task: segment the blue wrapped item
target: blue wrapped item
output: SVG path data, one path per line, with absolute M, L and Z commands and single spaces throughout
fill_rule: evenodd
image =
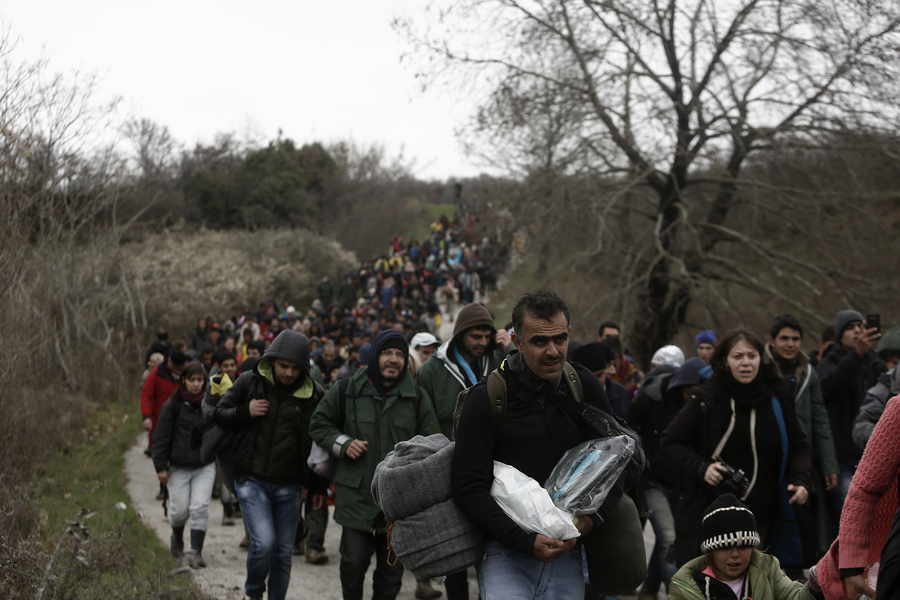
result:
M 557 507 L 573 515 L 582 515 L 596 512 L 604 502 L 609 492 L 624 471 L 635 450 L 635 441 L 628 436 L 623 435 L 614 437 L 597 439 L 581 443 L 565 453 L 552 472 L 544 486 L 550 495 L 553 502 Z

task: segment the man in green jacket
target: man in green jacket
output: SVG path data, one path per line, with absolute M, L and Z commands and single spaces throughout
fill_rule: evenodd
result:
M 474 303 L 465 306 L 457 316 L 452 339 L 444 343 L 420 368 L 417 375 L 417 383 L 434 401 L 442 433 L 452 440 L 453 416 L 457 397 L 460 392 L 474 385 L 500 365 L 503 359 L 513 348 L 510 335 L 505 329 L 498 330 L 491 315 L 482 304 Z
M 452 339 L 440 346 L 418 371 L 417 382 L 434 400 L 442 434 L 453 440 L 453 415 L 458 394 L 479 382 L 482 377 L 490 374 L 502 361 L 512 348 L 510 335 L 505 329 L 497 330 L 492 316 L 482 304 L 472 303 L 465 306 L 457 316 Z M 468 584 L 465 570 L 446 576 L 445 584 L 448 600 L 466 600 L 468 596 Z
M 832 527 L 831 508 L 825 491 L 835 488 L 838 482 L 839 465 L 837 460 L 831 428 L 817 372 L 810 364 L 809 358 L 801 349 L 803 330 L 799 320 L 792 315 L 786 314 L 775 318 L 770 329 L 770 338 L 766 350 L 779 367 L 789 389 L 789 397 L 794 399 L 799 425 L 810 441 L 812 474 L 811 505 L 815 527 L 817 554 L 825 554 L 836 534 Z
M 379 511 L 370 492 L 376 466 L 396 444 L 418 435 L 428 436 L 440 432 L 430 396 L 418 390 L 408 369 L 408 344 L 400 331 L 386 330 L 373 339 L 367 365 L 349 378 L 333 386 L 327 393 L 313 414 L 310 425 L 310 435 L 321 448 L 329 450 L 339 459 L 334 481 L 336 500 L 334 518 L 343 528 L 340 546 L 341 561 L 340 570 L 343 599 L 362 599 L 364 578 L 374 552 L 377 560 L 373 578 L 374 598 L 394 599 L 400 590 L 403 567 L 398 561 L 392 566 L 388 564 L 386 527 L 378 528 L 373 535 L 370 522 Z

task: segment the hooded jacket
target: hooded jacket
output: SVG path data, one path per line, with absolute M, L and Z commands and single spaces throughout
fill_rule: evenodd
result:
M 467 376 L 451 356 L 458 341 L 457 336 L 441 345 L 431 358 L 424 363 L 417 373 L 417 383 L 433 399 L 441 432 L 449 439 L 452 439 L 453 415 L 459 393 L 478 382 L 469 382 Z M 474 373 L 480 380 L 489 374 L 500 365 L 510 349 L 495 348 L 486 352 L 481 361 L 481 367 Z
M 311 439 L 308 432 L 310 416 L 325 391 L 309 377 L 309 346 L 307 337 L 290 329 L 280 333 L 252 371 L 243 373 L 214 407 L 213 421 L 223 429 L 236 431 L 232 447 L 232 466 L 235 479 L 244 482 L 249 475 L 275 482 L 302 482 L 313 494 L 324 493 L 328 483 L 308 469 L 306 462 L 311 446 Z M 300 365 L 301 373 L 294 385 L 286 386 L 275 382 L 274 361 L 278 357 Z M 255 398 L 266 398 L 271 404 L 266 414 L 255 418 L 250 416 L 249 401 Z
M 753 600 L 815 600 L 808 584 L 801 584 L 790 579 L 781 569 L 779 561 L 776 557 L 754 550 L 746 574 Z M 710 556 L 704 555 L 692 560 L 680 568 L 673 578 L 668 591 L 668 598 L 676 600 L 734 600 L 735 595 L 726 584 L 702 573 L 710 563 Z
M 378 360 L 382 350 L 405 339 L 398 330 L 386 330 L 373 339 L 367 367 L 361 368 L 347 381 L 344 401 L 342 406 L 339 384 L 334 385 L 327 393 L 313 414 L 310 423 L 310 434 L 320 447 L 330 451 L 339 459 L 334 479 L 336 501 L 334 519 L 343 526 L 362 531 L 371 531 L 370 522 L 379 511 L 370 491 L 376 467 L 398 442 L 409 440 L 416 435 L 428 436 L 440 432 L 431 399 L 424 392 L 418 397 L 416 387 L 408 368 L 404 368 L 398 380 L 381 395 L 377 387 L 383 387 L 378 369 Z M 346 457 L 347 448 L 354 439 L 368 442 L 367 451 L 356 460 Z
M 681 479 L 676 465 L 668 456 L 660 454 L 658 450 L 662 433 L 682 407 L 681 397 L 671 399 L 668 391 L 669 383 L 678 369 L 668 365 L 661 365 L 652 370 L 645 378 L 641 387 L 631 406 L 628 421 L 641 437 L 645 453 L 650 465 L 648 477 L 670 487 L 677 487 Z
M 176 390 L 180 380 L 168 369 L 168 361 L 164 359 L 148 376 L 143 385 L 141 395 L 141 411 L 143 418 L 151 418 L 152 428 L 150 434 L 150 441 L 152 446 L 152 437 L 163 405 Z

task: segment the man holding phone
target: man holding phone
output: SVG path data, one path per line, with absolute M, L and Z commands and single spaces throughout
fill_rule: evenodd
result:
M 824 401 L 827 409 L 840 470 L 838 486 L 830 491 L 835 511 L 835 524 L 840 515 L 853 473 L 862 455 L 862 451 L 854 442 L 852 436 L 852 426 L 867 390 L 875 384 L 882 373 L 886 372 L 885 364 L 872 349 L 881 336 L 879 322 L 877 327 L 869 327 L 861 313 L 853 310 L 842 310 L 837 313 L 834 326 L 837 342 L 826 350 L 817 367 Z

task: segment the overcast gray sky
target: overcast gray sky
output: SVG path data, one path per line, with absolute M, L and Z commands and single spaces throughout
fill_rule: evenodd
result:
M 482 169 L 464 155 L 452 129 L 462 123 L 470 107 L 444 93 L 421 94 L 410 69 L 399 63 L 403 45 L 389 25 L 393 17 L 410 15 L 422 8 L 425 0 L 342 0 L 331 2 L 300 0 L 270 0 L 251 3 L 228 0 L 133 2 L 126 0 L 9 0 L 0 5 L 0 22 L 19 43 L 13 57 L 37 57 L 43 50 L 55 71 L 95 71 L 102 77 L 101 97 L 122 96 L 127 111 L 167 126 L 177 140 L 191 147 L 198 141 L 211 141 L 216 132 L 254 131 L 265 140 L 274 139 L 279 128 L 299 144 L 317 140 L 327 144 L 346 138 L 361 144 L 383 143 L 392 156 L 403 150 L 406 157 L 415 159 L 414 174 L 424 179 L 477 175 Z

